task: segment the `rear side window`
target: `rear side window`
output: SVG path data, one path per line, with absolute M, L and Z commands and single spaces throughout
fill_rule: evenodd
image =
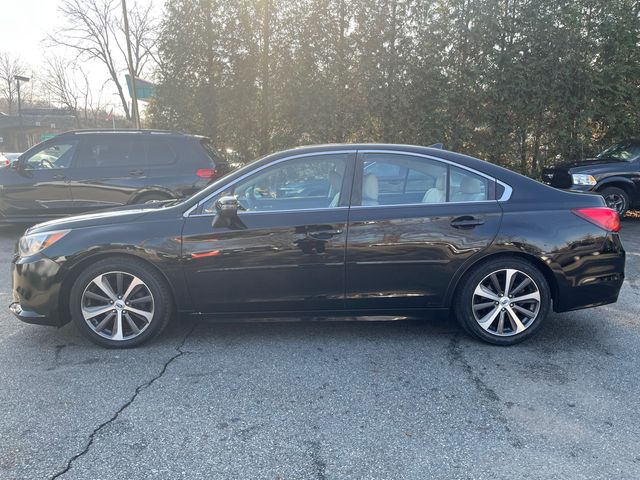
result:
M 145 146 L 141 139 L 137 138 L 127 137 L 123 135 L 106 135 L 103 136 L 84 139 L 77 162 L 78 167 L 107 167 L 130 166 L 142 166 L 146 164 Z
M 163 139 L 154 139 L 148 141 L 148 150 L 147 148 L 148 164 L 151 166 L 165 166 L 175 164 L 177 159 L 177 155 L 170 143 Z
M 464 169 L 452 166 L 450 168 L 449 193 L 449 201 L 454 202 L 464 202 L 483 201 L 489 199 L 489 180 L 486 178 Z

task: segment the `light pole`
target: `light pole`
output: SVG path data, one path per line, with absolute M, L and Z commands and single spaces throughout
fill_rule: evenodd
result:
M 18 136 L 19 142 L 19 146 L 18 144 L 19 149 L 22 149 L 22 134 L 23 136 L 22 127 L 23 124 L 22 117 L 21 96 L 20 87 L 21 82 L 29 82 L 30 78 L 25 76 L 15 75 L 14 78 L 16 82 L 17 93 L 18 105 L 18 114 L 19 118 L 20 132 Z
M 21 99 L 20 86 L 21 82 L 29 82 L 31 78 L 25 76 L 15 75 L 14 78 L 16 82 L 17 88 L 18 110 L 18 114 L 20 119 L 20 123 L 22 123 L 22 116 Z
M 137 99 L 135 79 L 135 75 L 132 58 L 132 54 L 129 31 L 128 15 L 126 5 L 126 0 L 122 0 L 124 31 L 126 40 L 128 59 L 128 68 L 131 79 L 132 87 L 131 89 L 132 105 L 131 111 L 134 123 L 136 129 L 140 129 L 140 122 Z

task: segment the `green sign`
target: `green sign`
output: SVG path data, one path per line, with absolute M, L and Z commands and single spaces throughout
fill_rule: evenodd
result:
M 147 100 L 155 96 L 155 84 L 141 79 L 136 77 L 135 81 L 136 87 L 136 95 L 138 100 Z M 131 97 L 132 89 L 131 76 L 125 73 L 125 77 L 128 89 L 129 94 Z
M 40 137 L 40 142 L 43 142 L 52 138 L 56 136 L 56 134 L 41 134 Z

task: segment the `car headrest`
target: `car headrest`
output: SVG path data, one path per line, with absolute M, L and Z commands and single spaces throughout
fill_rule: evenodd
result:
M 379 183 L 376 175 L 371 173 L 365 175 L 363 179 L 363 186 L 362 193 L 363 199 L 374 200 L 378 200 Z
M 437 177 L 435 184 L 435 188 L 439 189 L 440 190 L 444 190 L 445 188 L 446 179 L 446 175 L 441 175 Z
M 460 186 L 460 193 L 465 194 L 477 194 L 482 193 L 482 186 L 481 181 L 473 177 L 465 176 L 462 180 Z

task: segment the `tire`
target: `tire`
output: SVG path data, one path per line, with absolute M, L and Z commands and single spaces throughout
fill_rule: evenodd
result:
M 147 193 L 142 195 L 135 200 L 134 204 L 138 204 L 153 203 L 158 201 L 162 201 L 169 200 L 173 198 L 168 195 L 160 192 L 153 192 Z
M 621 218 L 624 216 L 629 208 L 630 204 L 630 199 L 628 193 L 624 190 L 618 187 L 607 187 L 599 191 L 605 200 L 607 206 L 616 210 Z
M 81 333 L 94 343 L 107 348 L 130 348 L 143 344 L 161 333 L 169 322 L 172 311 L 172 294 L 164 278 L 145 262 L 131 257 L 110 257 L 93 264 L 80 273 L 73 285 L 70 294 L 70 309 L 72 320 Z
M 456 318 L 466 332 L 488 343 L 506 346 L 520 343 L 535 334 L 544 322 L 549 312 L 551 304 L 551 293 L 547 280 L 537 267 L 525 260 L 515 257 L 507 258 L 503 257 L 479 265 L 464 275 L 454 299 L 454 313 Z M 515 293 L 512 299 L 510 293 L 503 290 L 508 274 L 511 278 L 510 291 Z M 513 314 L 518 319 L 519 323 L 513 319 Z M 518 302 L 513 301 L 525 297 Z M 523 313 L 525 309 L 529 314 Z

